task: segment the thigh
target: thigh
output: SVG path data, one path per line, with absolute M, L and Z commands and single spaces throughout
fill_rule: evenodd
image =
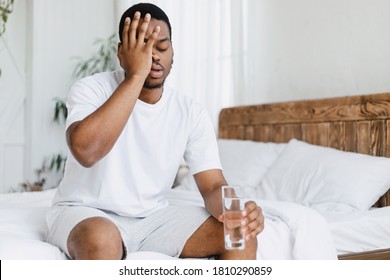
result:
M 257 245 L 257 238 L 251 238 L 246 240 L 245 249 L 241 250 L 225 250 L 223 223 L 217 221 L 214 217 L 210 217 L 201 225 L 187 241 L 182 252 L 181 257 L 191 258 L 208 257 L 214 257 L 218 259 L 235 260 L 244 260 L 256 259 Z
M 70 256 L 67 244 L 68 238 L 71 232 L 75 227 L 78 224 L 82 221 L 94 217 L 101 217 L 109 219 L 111 217 L 104 212 L 100 210 L 88 207 L 82 206 L 55 206 L 48 212 L 47 219 L 49 229 L 47 235 L 47 241 L 52 244 L 60 248 L 68 257 Z
M 215 256 L 220 255 L 224 248 L 224 243 L 223 224 L 215 219 L 214 217 L 210 216 L 193 234 L 187 241 L 184 247 L 182 252 L 181 257 L 188 258 L 198 258 L 211 257 Z
M 177 206 L 171 206 L 162 209 L 151 215 L 135 222 L 133 221 L 129 222 L 125 220 L 118 223 L 124 235 L 123 237 L 129 252 L 138 251 L 152 251 L 162 253 L 174 257 L 179 257 L 187 241 L 193 234 L 210 215 L 205 208 L 188 206 L 183 207 Z

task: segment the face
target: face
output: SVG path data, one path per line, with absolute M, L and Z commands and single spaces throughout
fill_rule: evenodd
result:
M 149 24 L 148 29 L 145 35 L 145 40 L 147 40 L 156 26 L 160 26 L 160 32 L 153 46 L 152 53 L 152 57 L 153 61 L 151 69 L 149 74 L 144 84 L 144 88 L 150 89 L 161 88 L 170 72 L 172 66 L 173 60 L 173 51 L 172 44 L 170 38 L 168 25 L 163 21 L 152 19 Z

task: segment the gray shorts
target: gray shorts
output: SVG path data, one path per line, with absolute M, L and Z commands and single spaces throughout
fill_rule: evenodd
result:
M 109 219 L 116 224 L 120 231 L 126 252 L 149 251 L 162 253 L 174 257 L 179 257 L 187 241 L 191 236 L 210 215 L 205 208 L 193 206 L 169 206 L 156 212 L 145 218 L 133 218 L 125 217 L 93 208 L 84 206 L 55 206 L 48 212 L 47 219 L 49 230 L 47 236 L 47 241 L 52 244 L 58 247 L 69 257 L 69 253 L 67 247 L 67 239 L 72 229 L 80 222 L 85 219 L 92 217 L 104 217 Z

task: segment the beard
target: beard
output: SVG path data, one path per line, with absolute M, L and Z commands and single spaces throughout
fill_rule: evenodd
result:
M 149 83 L 145 81 L 144 85 L 143 86 L 144 88 L 149 89 L 158 89 L 163 87 L 165 80 L 165 78 L 162 83 L 159 83 L 155 84 Z

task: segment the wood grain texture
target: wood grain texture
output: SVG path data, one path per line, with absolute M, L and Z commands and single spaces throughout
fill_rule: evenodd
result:
M 345 151 L 355 152 L 369 155 L 390 157 L 390 93 L 381 93 L 357 96 L 341 97 L 276 103 L 234 107 L 221 110 L 219 118 L 219 138 L 249 140 L 268 142 L 284 143 L 293 138 L 299 139 L 312 144 L 335 148 Z M 390 190 L 374 205 L 379 207 L 390 206 Z
M 390 260 L 390 249 L 383 249 L 379 250 L 375 250 L 358 253 L 343 254 L 338 256 L 339 261 L 340 260 Z

